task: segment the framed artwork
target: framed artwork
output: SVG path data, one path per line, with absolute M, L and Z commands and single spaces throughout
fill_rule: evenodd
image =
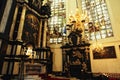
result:
M 92 51 L 93 53 L 93 59 L 103 59 L 116 58 L 116 55 L 115 46 L 106 46 L 108 47 L 104 47 L 102 51 L 98 52 Z
M 25 18 L 24 26 L 23 31 L 22 39 L 25 43 L 29 43 L 29 42 L 33 44 L 35 46 L 37 46 L 38 42 L 38 32 L 40 24 L 40 20 L 39 22 L 40 17 L 36 14 L 33 12 L 29 10 L 27 10 Z

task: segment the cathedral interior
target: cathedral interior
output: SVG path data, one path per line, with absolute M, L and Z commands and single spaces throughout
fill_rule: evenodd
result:
M 114 0 L 109 1 L 105 0 L 48 0 L 2 0 L 0 3 L 0 80 L 120 80 L 120 41 L 119 26 L 120 18 L 117 17 L 120 13 L 119 8 L 119 0 L 114 1 Z

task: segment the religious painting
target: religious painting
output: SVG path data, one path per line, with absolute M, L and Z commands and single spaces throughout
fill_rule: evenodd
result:
M 106 46 L 108 47 L 104 47 L 103 50 L 102 50 L 99 52 L 94 51 L 93 49 L 92 53 L 93 51 L 93 59 L 103 59 L 116 58 L 116 55 L 115 46 Z
M 25 15 L 25 19 L 23 31 L 22 39 L 25 43 L 29 43 L 29 42 L 35 46 L 37 45 L 38 41 L 37 37 L 38 39 L 38 32 L 40 23 L 38 18 L 39 18 L 37 15 L 31 12 L 27 12 L 26 17 Z

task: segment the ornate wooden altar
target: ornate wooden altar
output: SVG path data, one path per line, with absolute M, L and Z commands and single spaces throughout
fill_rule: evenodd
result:
M 82 39 L 82 35 L 81 32 L 83 31 L 79 30 L 75 29 L 77 30 L 72 31 L 68 36 L 69 42 L 62 46 L 61 49 L 62 47 L 63 63 L 63 73 L 67 74 L 65 75 L 67 76 L 71 77 L 70 76 L 74 77 L 81 78 L 85 75 L 87 74 L 85 73 L 91 72 L 90 56 L 89 48 L 90 44 L 90 43 Z

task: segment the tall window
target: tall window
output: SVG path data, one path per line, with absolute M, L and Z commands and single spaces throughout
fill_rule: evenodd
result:
M 94 26 L 94 30 L 92 30 L 91 26 L 86 25 L 85 23 L 84 27 L 85 25 L 85 35 L 87 35 L 87 38 L 90 40 L 94 40 L 95 38 L 97 39 L 101 39 L 111 37 L 113 36 L 112 26 L 111 25 L 110 18 L 109 16 L 107 7 L 106 2 L 105 0 L 81 0 L 82 2 L 82 9 L 83 11 L 87 11 L 87 15 L 88 15 L 89 22 L 92 22 L 92 25 Z
M 61 43 L 63 38 L 63 36 L 67 35 L 66 34 L 65 32 L 66 18 L 66 9 L 65 0 L 51 0 L 51 17 L 49 21 L 49 25 L 50 35 L 50 43 Z

